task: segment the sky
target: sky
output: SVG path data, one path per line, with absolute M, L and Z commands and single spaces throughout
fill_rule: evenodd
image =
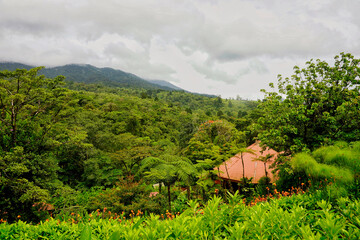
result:
M 146 79 L 166 80 L 188 91 L 219 95 L 224 98 L 262 99 L 263 95 L 259 89 L 267 89 L 270 82 L 277 83 L 277 75 L 290 76 L 295 65 L 303 67 L 309 59 L 319 59 L 331 62 L 333 58 L 341 52 L 348 52 L 359 58 L 360 53 L 360 1 L 356 0 L 190 0 L 6 0 L 0 0 L 0 61 L 11 61 L 50 67 L 68 64 L 89 64 L 99 67 L 110 67 L 132 73 Z

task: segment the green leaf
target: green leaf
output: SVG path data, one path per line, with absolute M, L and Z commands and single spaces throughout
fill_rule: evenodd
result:
M 118 231 L 114 232 L 110 237 L 109 240 L 119 240 L 121 236 L 120 231 Z
M 80 240 L 91 240 L 91 229 L 89 225 L 85 225 L 82 231 L 80 236 Z

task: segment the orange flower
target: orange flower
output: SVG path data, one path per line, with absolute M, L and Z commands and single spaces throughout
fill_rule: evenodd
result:
M 17 218 L 21 218 L 21 215 L 18 215 Z

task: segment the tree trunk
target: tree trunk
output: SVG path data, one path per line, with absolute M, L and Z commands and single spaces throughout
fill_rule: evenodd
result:
M 169 208 L 169 212 L 171 212 L 171 197 L 170 188 L 170 184 L 166 187 L 168 187 L 168 194 Z
M 245 170 L 244 166 L 243 153 L 241 153 L 241 157 L 243 170 L 243 182 L 245 178 Z
M 187 197 L 189 201 L 190 199 L 191 193 L 190 186 L 188 186 L 187 189 Z
M 232 192 L 234 192 L 233 189 L 231 180 L 229 175 L 227 166 L 226 161 L 224 162 L 227 175 L 228 179 L 229 188 L 230 192 L 234 193 Z
M 266 178 L 268 174 L 266 168 L 266 163 L 264 161 L 265 174 Z
M 223 184 L 223 180 L 224 179 L 220 178 L 220 170 L 218 165 L 217 167 L 218 173 L 218 178 L 219 176 L 222 186 Z
M 12 148 L 16 146 L 16 142 L 17 126 L 17 115 L 16 110 L 14 104 L 14 100 L 12 100 L 11 105 L 12 103 L 11 114 L 11 128 L 12 126 L 11 133 L 11 139 L 10 148 Z
M 207 200 L 206 193 L 204 188 L 202 188 L 202 193 L 203 201 L 206 201 Z
M 161 188 L 162 190 L 161 186 L 162 188 L 162 183 L 160 181 L 159 186 L 159 194 L 161 194 Z

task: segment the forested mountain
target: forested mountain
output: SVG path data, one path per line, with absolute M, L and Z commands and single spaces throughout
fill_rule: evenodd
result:
M 29 66 L 17 65 L 20 69 L 10 72 L 0 72 L 0 106 L 1 110 L 0 161 L 0 200 L 0 208 L 5 209 L 7 213 L 0 212 L 0 218 L 14 221 L 19 214 L 24 219 L 37 219 L 31 207 L 35 202 L 51 202 L 58 211 L 68 211 L 78 204 L 83 210 L 100 208 L 108 201 L 102 191 L 106 188 L 112 189 L 121 179 L 125 179 L 121 186 L 128 186 L 124 190 L 136 195 L 143 202 L 151 188 L 141 189 L 146 185 L 135 185 L 140 181 L 152 181 L 145 173 L 152 169 L 142 169 L 144 159 L 151 157 L 157 161 L 168 161 L 169 168 L 174 164 L 196 163 L 197 154 L 217 162 L 231 143 L 240 144 L 252 139 L 253 133 L 245 129 L 258 116 L 248 113 L 257 106 L 254 102 L 223 99 L 219 97 L 209 97 L 182 91 L 171 91 L 156 89 L 115 87 L 101 83 L 89 83 L 68 81 L 65 85 L 63 77 L 45 78 L 41 75 L 43 69 L 39 68 L 24 70 Z M 202 143 L 194 135 L 203 123 L 209 123 L 212 127 L 211 137 L 215 138 L 210 142 Z M 162 201 L 154 200 L 141 203 L 141 209 L 153 212 L 166 208 Z M 171 172 L 167 171 L 160 175 L 171 179 L 159 180 L 166 182 L 168 187 L 176 182 L 178 174 L 173 165 Z M 221 138 L 216 136 L 217 132 L 235 134 L 225 146 Z M 76 197 L 83 197 L 82 193 L 90 193 L 91 189 L 96 189 L 95 198 L 77 201 Z M 86 69 L 96 76 L 96 68 L 89 66 L 72 66 L 72 70 Z M 194 171 L 188 180 L 195 184 L 196 175 Z M 115 74 L 116 70 L 104 69 L 108 76 Z M 8 65 L 8 71 L 13 69 Z
M 63 75 L 48 79 L 41 74 L 42 68 L 0 71 L 0 219 L 13 222 L 19 219 L 34 222 L 46 219 L 46 213 L 38 207 L 51 204 L 55 214 L 65 217 L 71 213 L 89 213 L 98 209 L 103 209 L 132 216 L 134 210 L 162 214 L 166 209 L 181 213 L 189 199 L 199 199 L 204 203 L 214 194 L 226 195 L 227 190 L 222 187 L 228 184 L 230 193 L 238 189 L 251 200 L 256 195 L 270 194 L 274 186 L 266 178 L 256 190 L 247 179 L 239 178 L 240 182 L 233 185 L 218 177 L 216 168 L 236 153 L 246 152 L 246 147 L 256 139 L 284 154 L 273 165 L 279 177 L 275 187 L 285 191 L 294 186 L 304 190 L 304 185 L 321 184 L 329 180 L 336 185 L 331 191 L 343 195 L 348 192 L 359 198 L 359 171 L 360 133 L 360 83 L 359 79 L 360 61 L 348 53 L 335 58 L 334 68 L 321 61 L 307 63 L 307 69 L 298 70 L 297 66 L 291 82 L 289 78 L 279 78 L 279 92 L 267 92 L 264 100 L 259 102 L 209 97 L 182 91 L 128 87 L 115 87 L 104 83 L 65 82 Z M 96 68 L 91 66 L 72 66 L 75 73 L 82 69 L 97 74 Z M 111 77 L 117 70 L 104 69 L 107 75 L 97 75 Z M 308 155 L 297 155 L 294 161 L 289 158 L 303 151 Z M 160 192 L 155 197 L 149 197 L 154 190 Z M 152 185 L 157 183 L 163 183 L 155 190 Z M 160 186 L 166 186 L 165 195 Z M 316 148 L 334 144 L 329 148 Z M 27 66 L 17 65 L 21 69 Z M 326 76 L 322 80 L 317 76 Z
M 118 70 L 110 68 L 98 68 L 94 66 L 87 64 L 69 64 L 67 65 L 54 67 L 42 69 L 39 73 L 45 75 L 46 77 L 53 78 L 59 75 L 65 76 L 67 81 L 79 82 L 88 83 L 100 83 L 112 87 L 122 87 L 139 88 L 148 89 L 179 90 L 183 90 L 165 81 L 161 80 L 148 81 L 133 74 Z M 25 69 L 29 70 L 35 66 L 26 65 L 26 64 L 10 62 L 4 62 L 0 64 L 0 70 L 8 70 L 12 71 L 18 69 Z
M 184 90 L 166 81 L 162 80 L 152 80 L 148 79 L 150 80 L 146 80 L 154 84 L 160 85 L 161 86 L 168 87 L 175 90 L 181 90 L 179 91 Z

